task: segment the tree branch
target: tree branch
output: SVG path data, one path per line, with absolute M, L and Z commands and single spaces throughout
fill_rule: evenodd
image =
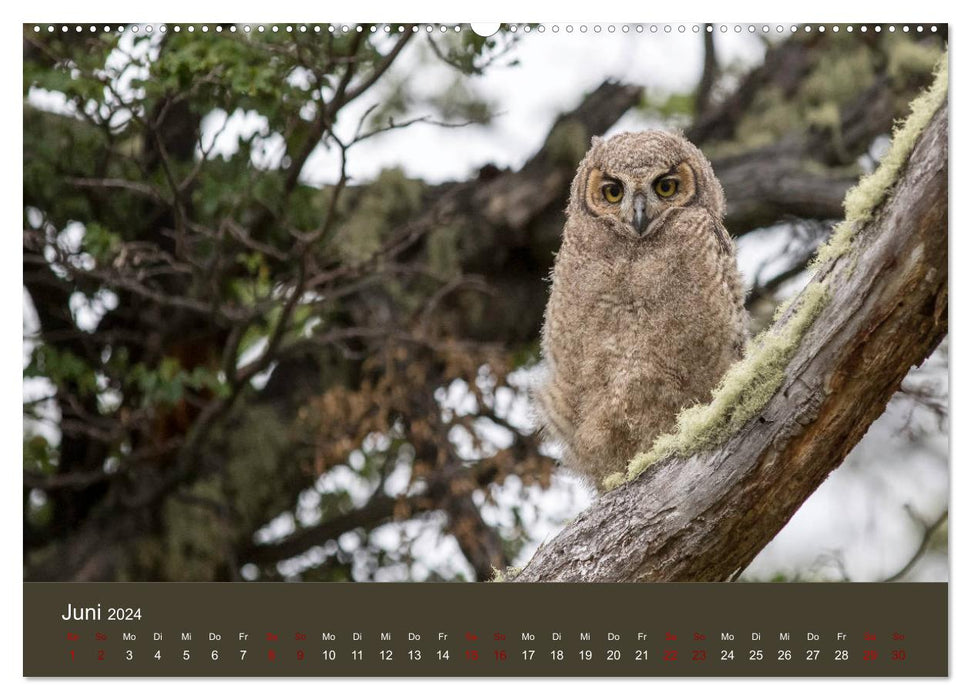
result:
M 912 365 L 922 362 L 947 334 L 948 121 L 946 100 L 922 133 L 887 198 L 855 236 L 851 251 L 824 264 L 817 270 L 816 281 L 827 288 L 829 298 L 786 364 L 784 380 L 761 411 L 718 447 L 685 457 L 673 456 L 653 464 L 641 476 L 609 492 L 550 543 L 540 549 L 516 581 L 726 581 L 745 568 L 850 451 L 884 409 Z
M 784 146 L 751 150 L 737 156 L 712 159 L 712 166 L 724 190 L 728 207 L 724 224 L 734 235 L 740 235 L 759 227 L 769 225 L 785 218 L 838 219 L 843 216 L 843 200 L 847 191 L 857 180 L 856 176 L 818 168 L 807 162 L 805 152 Z
M 921 526 L 923 532 L 917 548 L 907 562 L 894 573 L 884 579 L 884 582 L 894 582 L 904 579 L 927 552 L 935 535 L 948 520 L 949 511 L 946 507 L 933 523 L 926 523 L 908 508 L 909 515 Z
M 714 31 L 708 31 L 710 25 L 706 25 L 703 36 L 704 56 L 703 69 L 695 95 L 694 113 L 696 122 L 709 110 L 711 102 L 712 92 L 718 72 L 718 65 L 714 42 Z

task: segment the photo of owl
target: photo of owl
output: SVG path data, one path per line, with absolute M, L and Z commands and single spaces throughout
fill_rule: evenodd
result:
M 565 445 L 563 464 L 590 477 L 598 488 L 609 474 L 623 469 L 637 453 L 648 451 L 657 436 L 673 428 L 679 410 L 707 399 L 730 365 L 740 359 L 747 332 L 747 315 L 734 244 L 723 225 L 724 194 L 707 158 L 681 135 L 657 131 L 619 134 L 608 139 L 595 138 L 574 179 L 561 248 L 557 254 L 543 332 L 543 350 L 550 376 L 536 394 L 550 435 Z
M 949 573 L 948 25 L 552 23 L 26 24 L 23 32 L 23 580 L 27 581 L 251 581 L 362 582 L 947 581 Z

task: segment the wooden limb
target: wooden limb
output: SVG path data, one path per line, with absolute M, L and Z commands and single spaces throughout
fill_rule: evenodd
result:
M 725 221 L 726 228 L 736 236 L 790 217 L 813 219 L 840 219 L 843 214 L 843 200 L 847 191 L 858 180 L 854 175 L 838 173 L 808 164 L 804 154 L 780 148 L 767 148 L 728 158 L 713 159 L 712 166 L 723 187 L 728 205 Z
M 322 545 L 329 541 L 357 528 L 371 528 L 390 519 L 393 515 L 397 499 L 380 493 L 375 495 L 363 506 L 310 527 L 298 531 L 278 541 L 264 544 L 253 545 L 238 554 L 239 562 L 249 562 L 259 565 L 269 565 L 303 554 L 314 546 Z
M 491 581 L 495 570 L 504 570 L 509 564 L 503 550 L 503 543 L 497 532 L 485 522 L 478 507 L 473 500 L 470 493 L 448 497 L 443 510 L 448 514 L 448 531 L 455 537 L 460 549 L 474 570 L 477 581 Z
M 711 104 L 712 91 L 718 72 L 718 65 L 714 42 L 714 31 L 708 31 L 710 25 L 706 25 L 703 35 L 704 56 L 703 69 L 695 95 L 694 114 L 696 120 L 700 119 L 708 110 Z
M 414 34 L 413 25 L 407 25 L 396 43 L 374 68 L 370 74 L 359 83 L 344 93 L 339 103 L 338 108 L 352 101 L 368 90 L 388 69 Z
M 760 92 L 768 87 L 776 88 L 785 96 L 791 95 L 811 68 L 812 47 L 819 40 L 815 36 L 809 39 L 788 40 L 772 47 L 767 51 L 763 64 L 752 70 L 744 77 L 736 90 L 717 106 L 702 114 L 686 132 L 686 136 L 695 144 L 731 139 L 740 120 Z
M 542 213 L 554 206 L 558 213 L 565 205 L 570 183 L 576 171 L 577 161 L 558 154 L 554 142 L 564 127 L 575 127 L 575 131 L 585 136 L 578 145 L 580 155 L 589 148 L 591 136 L 603 134 L 640 99 L 642 87 L 605 81 L 573 111 L 560 115 L 553 125 L 542 148 L 517 172 L 503 174 L 487 182 L 477 184 L 473 205 L 490 225 L 522 232 Z
M 502 569 L 508 564 L 499 535 L 484 522 L 470 494 L 477 488 L 482 488 L 495 478 L 495 469 L 487 460 L 472 467 L 464 468 L 454 465 L 435 475 L 422 493 L 410 496 L 388 496 L 381 485 L 363 506 L 302 529 L 274 542 L 249 545 L 238 554 L 238 560 L 264 566 L 301 555 L 316 546 L 321 546 L 347 532 L 360 528 L 370 530 L 405 514 L 417 514 L 441 509 L 449 517 L 447 531 L 454 535 L 459 546 L 480 581 L 492 580 L 493 568 Z
M 686 457 L 674 456 L 655 463 L 638 478 L 608 493 L 536 554 L 516 581 L 726 581 L 745 568 L 852 449 L 883 410 L 911 367 L 923 361 L 946 335 L 948 303 L 948 126 L 946 101 L 924 130 L 889 195 L 855 236 L 848 251 L 820 267 L 815 280 L 827 287 L 829 300 L 804 335 L 786 366 L 782 384 L 759 413 L 718 447 Z

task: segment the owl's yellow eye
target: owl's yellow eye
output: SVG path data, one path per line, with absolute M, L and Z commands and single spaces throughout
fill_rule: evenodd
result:
M 623 193 L 623 188 L 618 182 L 609 182 L 603 186 L 602 191 L 604 198 L 610 203 L 617 203 L 622 199 Z
M 662 198 L 669 198 L 677 192 L 678 188 L 678 179 L 667 177 L 656 180 L 654 187 L 655 192 Z

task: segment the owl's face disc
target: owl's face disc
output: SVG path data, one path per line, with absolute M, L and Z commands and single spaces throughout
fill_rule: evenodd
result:
M 724 208 L 722 192 L 708 161 L 698 149 L 680 135 L 657 131 L 619 134 L 607 140 L 597 139 L 581 164 L 571 201 L 582 207 L 587 214 L 604 219 L 622 236 L 637 238 L 648 237 L 669 211 L 680 208 L 702 207 L 720 221 Z

